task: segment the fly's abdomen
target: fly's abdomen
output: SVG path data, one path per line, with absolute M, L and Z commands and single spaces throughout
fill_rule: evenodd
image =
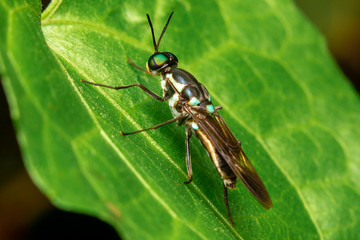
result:
M 193 130 L 193 131 L 199 139 L 202 144 L 208 153 L 214 165 L 222 179 L 223 179 L 225 186 L 234 189 L 236 184 L 236 176 L 229 166 L 219 153 L 217 152 L 215 147 L 214 144 L 197 125 L 191 118 L 187 123 Z
M 226 187 L 228 187 L 232 189 L 235 189 L 236 185 L 236 177 L 235 173 L 234 173 L 226 162 L 222 157 L 216 150 L 215 153 L 210 155 L 213 163 L 222 179 Z

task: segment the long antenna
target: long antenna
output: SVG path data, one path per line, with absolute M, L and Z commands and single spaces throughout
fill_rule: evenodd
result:
M 155 38 L 154 33 L 153 27 L 149 16 L 150 15 L 146 14 L 148 19 L 149 24 L 151 29 L 153 41 L 155 52 L 156 53 L 158 53 L 158 47 L 163 36 L 166 30 L 172 16 L 174 12 L 174 10 L 170 15 L 165 26 L 164 27 L 160 36 L 157 43 L 156 42 Z
M 153 41 L 154 49 L 155 49 L 155 53 L 159 52 L 157 50 L 156 41 L 155 39 L 153 27 L 151 22 L 150 18 L 151 17 L 147 14 L 146 13 L 148 21 L 151 29 Z

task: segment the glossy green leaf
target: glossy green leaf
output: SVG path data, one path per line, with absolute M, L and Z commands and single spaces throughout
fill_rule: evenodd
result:
M 40 1 L 30 0 L 1 1 L 0 2 L 0 64 L 3 80 L 26 166 L 32 178 L 54 204 L 64 209 L 91 214 L 111 223 L 125 239 L 354 239 L 359 236 L 360 222 L 360 150 L 360 107 L 359 98 L 335 65 L 317 31 L 307 22 L 290 1 L 115 1 L 86 1 L 54 0 L 40 17 Z M 91 86 L 81 82 L 81 78 L 91 81 L 115 86 L 140 83 L 161 94 L 160 80 L 144 74 L 127 63 L 127 57 L 142 66 L 153 51 L 152 41 L 145 14 L 150 13 L 157 37 L 172 9 L 176 12 L 160 45 L 160 51 L 170 51 L 178 56 L 180 67 L 192 72 L 210 91 L 214 103 L 223 106 L 222 115 L 239 140 L 268 189 L 275 206 L 269 211 L 262 208 L 239 183 L 237 189 L 229 193 L 230 206 L 236 226 L 232 226 L 227 219 L 221 181 L 204 150 L 195 138 L 191 142 L 194 182 L 186 187 L 182 182 L 187 180 L 185 160 L 184 127 L 166 126 L 154 131 L 124 137 L 119 134 L 120 130 L 131 131 L 164 122 L 172 117 L 166 103 L 156 102 L 137 88 L 118 91 Z

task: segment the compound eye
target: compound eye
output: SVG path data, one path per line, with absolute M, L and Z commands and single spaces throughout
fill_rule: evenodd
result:
M 148 66 L 150 70 L 156 70 L 160 69 L 163 65 L 167 63 L 169 59 L 166 55 L 162 53 L 158 53 L 151 56 L 148 61 Z

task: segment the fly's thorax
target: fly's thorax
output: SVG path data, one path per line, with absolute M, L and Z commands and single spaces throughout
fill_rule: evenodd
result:
M 165 71 L 161 73 L 162 79 L 166 80 L 171 86 L 172 89 L 182 95 L 182 92 L 186 86 L 199 84 L 199 83 L 193 75 L 186 71 L 181 69 L 175 68 L 171 68 L 167 71 Z
M 166 83 L 167 83 L 162 77 L 161 80 L 161 86 L 164 92 L 166 89 L 167 91 L 166 87 Z
M 171 111 L 172 114 L 175 118 L 180 116 L 186 113 L 181 109 L 181 106 L 179 102 L 179 94 L 175 93 L 173 93 L 171 97 L 169 99 L 169 107 Z
M 193 75 L 182 69 L 173 68 L 168 71 L 162 72 L 162 79 L 166 82 L 162 84 L 164 91 L 170 91 L 169 87 L 180 96 L 178 96 L 182 101 L 183 99 L 182 103 L 188 105 L 194 114 L 197 112 L 200 112 L 204 114 L 211 114 L 215 111 L 214 107 L 211 102 L 211 98 L 206 88 L 202 84 L 197 81 Z
M 212 104 L 210 95 L 205 87 L 200 83 L 196 83 L 194 84 L 190 84 L 184 87 L 184 88 L 181 93 L 181 95 L 185 100 L 186 98 L 186 104 L 195 112 L 207 115 L 212 114 L 215 110 L 213 104 Z
M 173 72 L 165 72 L 164 75 L 164 77 L 166 80 L 175 91 L 181 94 L 183 89 L 188 85 L 186 83 L 182 83 L 176 80 L 178 79 L 174 78 L 177 76 L 172 73 Z

